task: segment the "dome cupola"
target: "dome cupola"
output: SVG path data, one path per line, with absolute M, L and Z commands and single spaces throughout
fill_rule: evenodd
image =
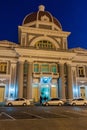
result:
M 62 30 L 62 27 L 59 21 L 53 16 L 52 15 L 50 12 L 46 11 L 45 10 L 45 6 L 43 5 L 41 5 L 37 8 L 40 9 L 36 12 L 31 13 L 25 16 L 25 17 L 22 24 L 24 26 L 34 27 L 43 29 L 58 30 Z

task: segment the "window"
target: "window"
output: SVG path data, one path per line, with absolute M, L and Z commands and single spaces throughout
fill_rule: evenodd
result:
M 57 66 L 56 65 L 52 65 L 52 67 L 51 68 L 53 73 L 57 73 Z
M 79 77 L 84 77 L 84 68 L 83 67 L 79 67 L 78 71 L 79 75 Z
M 49 65 L 47 64 L 42 64 L 41 67 L 41 72 L 49 72 Z
M 1 73 L 6 74 L 7 68 L 7 63 L 2 63 L 1 61 L 0 66 L 0 73 L 3 74 Z
M 24 99 L 22 98 L 18 99 L 21 101 L 24 101 Z
M 34 64 L 34 72 L 38 73 L 39 71 L 39 64 Z

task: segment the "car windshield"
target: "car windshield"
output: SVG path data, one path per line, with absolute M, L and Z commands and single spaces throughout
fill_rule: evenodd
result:
M 57 98 L 52 98 L 51 101 L 58 100 L 60 99 Z
M 19 101 L 19 99 L 15 99 L 14 101 Z
M 79 98 L 78 101 L 81 101 L 85 99 Z
M 24 101 L 24 98 L 18 98 L 13 101 Z
M 79 99 L 74 99 L 71 101 L 80 101 L 85 100 L 81 98 L 77 98 Z

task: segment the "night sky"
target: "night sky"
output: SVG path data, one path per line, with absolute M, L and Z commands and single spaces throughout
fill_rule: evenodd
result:
M 64 31 L 68 31 L 72 33 L 71 34 L 68 39 L 68 44 L 69 48 L 74 48 L 78 47 L 85 48 L 87 49 L 87 0 L 0 0 L 0 40 L 7 40 L 18 43 L 18 26 L 22 24 L 23 18 L 28 14 L 33 12 L 37 12 L 38 10 L 38 6 L 42 4 L 43 5 L 45 6 L 45 10 L 50 12 L 53 16 L 57 18 L 60 22 Z

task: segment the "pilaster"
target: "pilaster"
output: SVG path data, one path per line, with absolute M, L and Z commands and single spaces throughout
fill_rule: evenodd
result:
M 31 62 L 29 62 L 28 69 L 28 76 L 27 89 L 27 98 L 30 99 L 32 98 L 32 75 L 33 67 L 33 63 Z
M 24 66 L 23 62 L 19 62 L 18 65 L 18 97 L 23 97 L 23 66 L 24 68 L 23 64 Z
M 59 87 L 58 85 L 59 91 L 59 96 L 61 99 L 65 99 L 65 89 L 64 76 L 64 65 L 65 64 L 61 63 L 59 65 L 59 76 L 60 74 L 59 83 Z
M 71 65 L 69 64 L 67 64 L 67 76 L 68 74 L 67 79 L 68 92 L 68 98 L 71 99 L 73 98 L 73 94 L 72 85 L 72 76 Z
M 9 85 L 10 89 L 9 87 L 10 94 L 9 92 L 9 97 L 12 98 L 16 97 L 16 84 L 17 80 L 16 76 L 17 68 L 17 63 L 15 62 L 11 62 L 10 69 L 11 78 L 10 79 L 10 87 Z

